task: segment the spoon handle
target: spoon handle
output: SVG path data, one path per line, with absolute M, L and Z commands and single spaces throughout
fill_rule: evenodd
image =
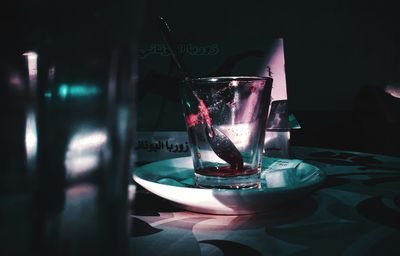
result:
M 163 38 L 172 57 L 179 70 L 184 78 L 187 79 L 191 77 L 189 73 L 183 63 L 182 58 L 177 47 L 177 46 L 170 36 L 171 32 L 171 30 L 164 18 L 163 19 L 160 15 L 159 19 L 159 25 Z
M 205 133 L 212 149 L 216 154 L 220 158 L 230 164 L 234 169 L 239 170 L 243 170 L 243 159 L 239 151 L 233 143 L 224 133 L 220 131 L 216 128 L 211 125 L 211 119 L 207 124 Z M 176 45 L 173 41 L 171 37 L 171 30 L 166 21 L 161 17 L 159 17 L 159 24 L 162 35 L 168 49 L 184 80 L 189 80 L 191 76 L 184 65 Z M 193 92 L 193 94 L 196 98 L 198 102 L 198 108 L 201 104 L 205 105 L 204 104 L 201 99 Z

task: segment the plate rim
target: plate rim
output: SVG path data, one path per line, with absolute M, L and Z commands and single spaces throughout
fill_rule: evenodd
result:
M 167 184 L 159 183 L 153 180 L 147 179 L 138 175 L 133 171 L 132 176 L 134 181 L 150 192 L 168 201 L 177 207 L 189 211 L 205 214 L 228 215 L 239 215 L 256 214 L 274 209 L 273 205 L 279 204 L 289 200 L 293 200 L 297 198 L 303 197 L 320 187 L 326 179 L 326 172 L 319 167 L 305 162 L 301 162 L 305 164 L 310 165 L 318 170 L 319 178 L 312 182 L 306 183 L 302 186 L 273 188 L 265 189 L 227 189 L 205 188 L 182 186 L 178 186 L 171 184 Z M 190 157 L 178 157 L 176 158 L 166 159 L 149 163 L 138 167 L 140 173 L 140 169 L 150 168 L 154 165 L 160 164 L 162 162 L 179 161 L 180 158 L 186 158 L 185 161 L 190 161 Z M 242 198 L 246 198 L 244 205 L 238 205 L 237 202 Z M 204 196 L 204 200 L 192 200 L 193 196 L 199 198 Z M 180 193 L 188 194 L 180 198 Z M 184 170 L 190 171 L 190 168 L 184 167 Z M 220 201 L 224 198 L 228 201 Z M 269 204 L 267 200 L 272 200 Z
M 141 185 L 136 179 L 142 180 L 159 185 L 165 187 L 172 187 L 186 190 L 201 191 L 210 191 L 217 192 L 220 194 L 238 194 L 244 192 L 248 194 L 254 193 L 259 194 L 261 193 L 266 194 L 277 193 L 291 191 L 315 186 L 317 187 L 321 185 L 326 179 L 327 175 L 325 171 L 320 167 L 303 161 L 299 164 L 309 165 L 317 169 L 320 178 L 315 181 L 308 183 L 302 184 L 298 186 L 288 187 L 284 187 L 257 189 L 237 189 L 215 188 L 208 188 L 190 187 L 186 186 L 182 187 L 169 184 L 165 184 L 146 179 L 136 174 L 137 170 L 132 170 L 132 177 L 135 181 Z M 192 157 L 188 156 L 180 157 L 167 159 L 156 161 L 137 167 L 137 169 L 141 170 L 164 162 L 177 161 L 180 159 L 188 160 Z M 191 171 L 188 167 L 187 171 Z

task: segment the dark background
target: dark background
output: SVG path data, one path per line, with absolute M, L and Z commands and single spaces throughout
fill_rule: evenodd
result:
M 168 1 L 154 0 L 149 2 L 146 22 L 143 31 L 143 39 L 160 40 L 158 31 L 154 31 L 152 17 L 158 14 L 164 16 L 173 27 L 177 40 L 189 40 L 200 41 L 205 38 L 211 38 L 216 41 L 233 39 L 240 37 L 257 39 L 268 37 L 272 38 L 283 37 L 285 42 L 286 67 L 291 107 L 300 110 L 343 110 L 352 108 L 353 97 L 361 85 L 368 84 L 384 85 L 400 79 L 400 17 L 394 5 L 386 1 L 309 1 L 221 1 Z
M 280 37 L 284 38 L 287 83 L 290 108 L 303 128 L 292 132 L 292 144 L 297 145 L 318 146 L 398 155 L 400 151 L 399 103 L 383 92 L 384 85 L 400 83 L 400 16 L 393 1 L 314 1 L 310 0 L 298 1 L 171 1 L 153 0 L 148 2 L 141 41 L 162 41 L 154 21 L 157 15 L 163 15 L 173 28 L 174 35 L 177 41 L 219 41 L 236 40 L 239 36 L 251 40 Z
M 283 37 L 285 46 L 286 72 L 290 111 L 294 113 L 303 128 L 292 132 L 292 145 L 301 145 L 328 147 L 388 154 L 400 155 L 400 124 L 399 101 L 388 97 L 383 91 L 384 85 L 400 83 L 400 17 L 395 1 L 347 1 L 343 0 L 315 1 L 310 0 L 296 1 L 206 1 L 150 0 L 144 2 L 146 6 L 142 25 L 141 42 L 162 42 L 155 20 L 158 15 L 163 15 L 174 28 L 174 35 L 178 41 L 221 41 L 234 40 L 240 37 L 250 40 Z M 96 16 L 80 17 L 68 16 L 68 9 L 73 10 L 82 6 L 86 9 L 110 7 L 102 1 L 20 1 L 6 1 L 0 11 L 1 34 L 0 54 L 5 55 L 16 49 L 34 47 L 45 42 L 51 42 L 50 33 L 57 31 L 59 27 L 75 29 L 86 23 L 91 23 Z

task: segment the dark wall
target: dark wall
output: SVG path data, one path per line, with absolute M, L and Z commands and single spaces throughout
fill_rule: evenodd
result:
M 352 1 L 342 0 L 314 1 L 310 0 L 296 1 L 177 1 L 152 0 L 148 2 L 147 11 L 142 37 L 143 42 L 161 42 L 161 37 L 154 20 L 157 15 L 163 15 L 173 28 L 177 41 L 217 42 L 245 38 L 249 41 L 280 37 L 284 38 L 287 82 L 290 111 L 295 114 L 303 129 L 292 131 L 292 145 L 316 146 L 386 154 L 400 155 L 400 136 L 396 130 L 400 129 L 400 110 L 399 103 L 384 103 L 387 98 L 382 88 L 387 84 L 400 82 L 400 16 L 394 1 Z M 388 118 L 388 110 L 394 116 L 399 116 L 396 120 Z
M 393 3 L 386 1 L 348 1 L 344 0 L 314 1 L 225 1 L 170 1 L 154 0 L 148 2 L 147 16 L 142 39 L 153 41 L 161 40 L 153 20 L 156 15 L 163 15 L 173 27 L 177 39 L 185 41 L 192 40 L 196 41 L 207 40 L 213 41 L 234 39 L 241 37 L 253 39 L 283 37 L 285 41 L 287 79 L 291 107 L 295 110 L 346 110 L 352 108 L 353 98 L 361 86 L 366 84 L 382 86 L 387 83 L 400 80 L 400 18 Z
M 176 38 L 181 41 L 219 41 L 234 40 L 240 37 L 252 40 L 281 37 L 285 40 L 287 80 L 290 103 L 293 110 L 347 110 L 352 108 L 353 100 L 360 87 L 364 85 L 383 86 L 388 83 L 400 81 L 400 15 L 394 1 L 377 0 L 357 1 L 338 0 L 318 1 L 307 0 L 299 1 L 223 1 L 205 0 L 201 1 L 161 0 L 144 0 L 147 6 L 142 33 L 142 41 L 161 41 L 160 34 L 154 21 L 157 15 L 162 15 L 173 25 Z M 105 1 L 56 1 L 44 0 L 38 1 L 19 0 L 5 2 L 0 10 L 1 46 L 0 53 L 8 51 L 7 46 L 27 47 L 41 40 L 49 40 L 46 36 L 46 31 L 55 31 L 60 30 L 53 21 L 57 18 L 72 29 L 79 29 L 84 25 L 75 17 L 64 12 L 62 19 L 59 18 L 60 9 L 100 9 L 104 6 L 113 11 Z M 87 16 L 86 23 L 96 17 Z
M 370 106 L 370 110 L 366 111 L 355 108 L 357 96 L 368 86 L 382 89 L 386 84 L 400 82 L 400 16 L 395 1 L 376 0 L 358 1 L 339 0 L 315 1 L 310 0 L 296 1 L 261 1 L 167 0 L 143 0 L 146 6 L 143 22 L 141 38 L 142 42 L 155 42 L 161 43 L 162 39 L 155 20 L 158 15 L 164 16 L 173 27 L 174 35 L 178 42 L 197 42 L 214 43 L 245 39 L 249 42 L 283 37 L 285 46 L 287 83 L 290 108 L 302 125 L 302 129 L 293 133 L 292 140 L 293 144 L 320 146 L 386 153 L 400 153 L 400 145 L 390 152 L 384 148 L 393 148 L 393 138 L 399 124 L 386 124 L 385 107 L 379 108 L 379 102 L 386 96 L 376 97 L 372 100 L 361 99 L 361 106 Z M 107 10 L 113 11 L 112 2 L 104 1 L 49 1 L 9 0 L 0 7 L 0 57 L 10 53 L 10 49 L 28 48 L 42 44 L 51 43 L 51 33 L 59 31 L 59 26 L 52 21 L 57 20 L 70 29 L 84 31 L 84 24 L 80 23 L 76 15 L 69 15 L 65 8 L 73 10 L 87 9 L 93 16 L 86 16 L 84 11 L 81 18 L 89 24 L 94 19 L 103 20 L 93 9 L 99 9 L 107 14 Z M 367 125 L 372 122 L 381 123 L 376 131 Z M 369 114 L 371 109 L 381 109 L 373 115 Z M 64 16 L 60 17 L 54 10 L 62 11 Z M 374 89 L 365 91 L 375 94 Z M 383 141 L 382 134 L 388 136 Z M 178 129 L 183 124 L 177 124 Z M 387 127 L 392 127 L 389 133 Z M 144 109 L 139 112 L 146 113 Z

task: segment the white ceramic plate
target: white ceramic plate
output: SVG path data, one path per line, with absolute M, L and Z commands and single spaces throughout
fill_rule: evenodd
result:
M 282 203 L 288 200 L 298 198 L 312 191 L 322 183 L 325 177 L 325 173 L 317 167 L 300 161 L 293 168 L 289 168 L 263 171 L 262 176 L 261 188 L 255 189 L 207 189 L 194 187 L 194 176 L 193 165 L 191 157 L 183 157 L 155 162 L 142 166 L 134 170 L 133 177 L 135 181 L 146 189 L 155 194 L 170 201 L 177 206 L 187 210 L 204 213 L 233 215 L 248 214 L 266 211 L 278 203 Z M 274 160 L 263 158 L 263 169 L 266 169 Z

